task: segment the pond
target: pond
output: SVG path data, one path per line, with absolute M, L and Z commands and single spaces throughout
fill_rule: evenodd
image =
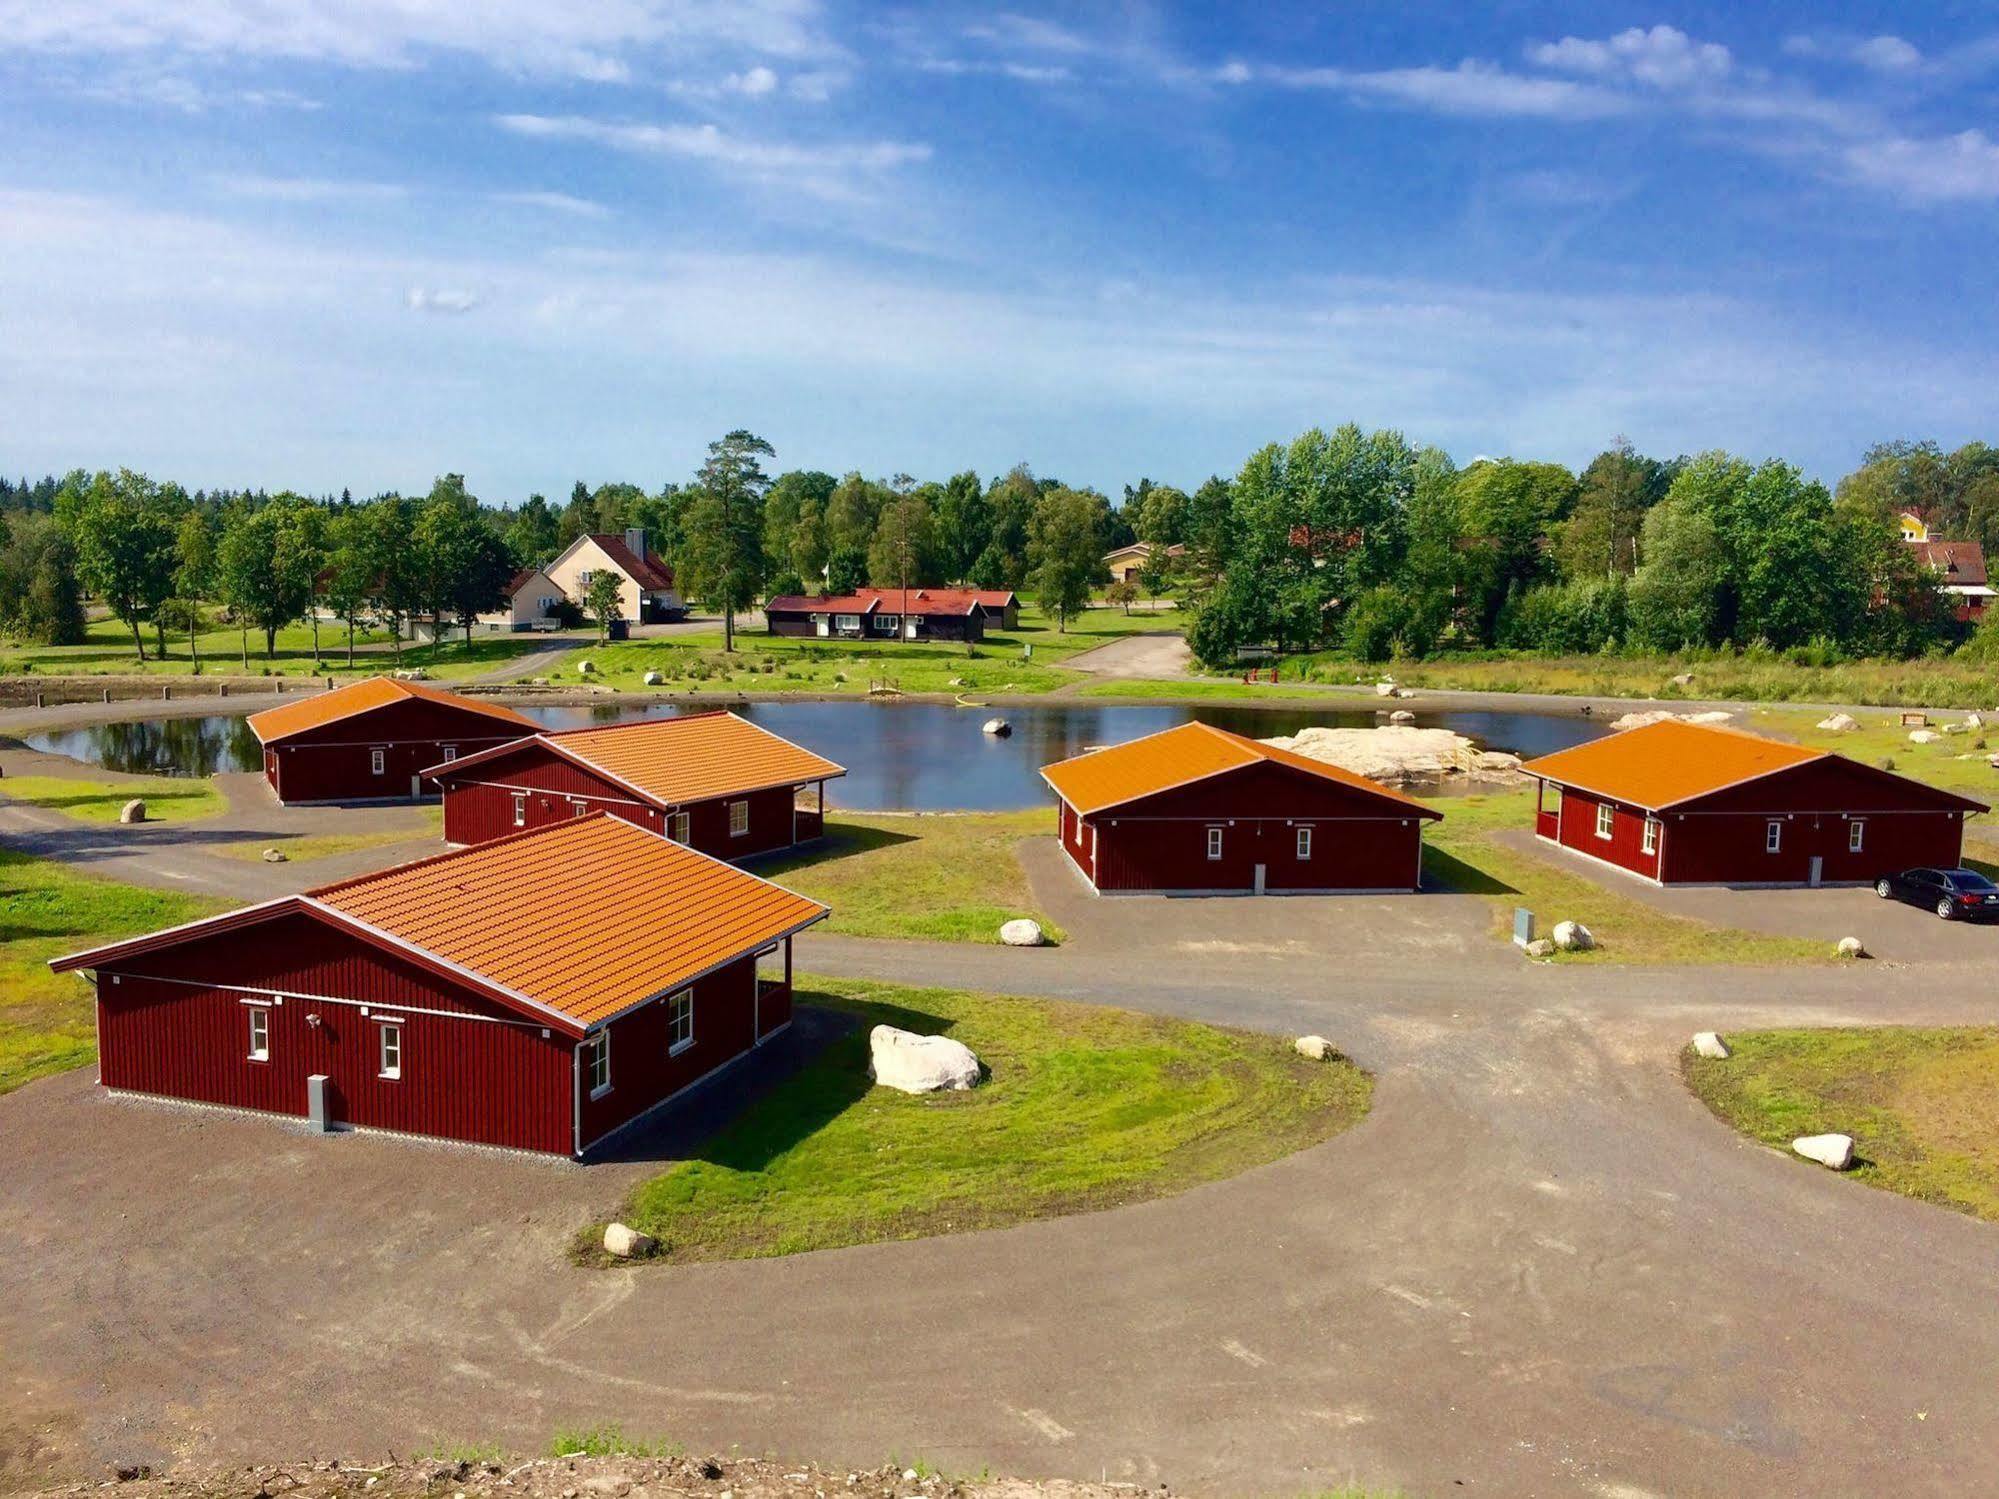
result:
M 1004 810 L 1043 805 L 1048 798 L 1039 767 L 1095 746 L 1118 743 L 1195 719 L 1257 738 L 1291 734 L 1307 726 L 1370 727 L 1379 722 L 1373 711 L 1260 710 L 1222 705 L 1152 706 L 1063 703 L 968 710 L 939 704 L 786 701 L 753 703 L 736 708 L 743 717 L 846 765 L 849 774 L 829 788 L 829 805 L 860 810 Z M 240 716 L 210 716 L 98 724 L 27 735 L 30 746 L 112 769 L 150 774 L 195 775 L 261 768 L 260 746 Z M 1449 728 L 1488 747 L 1532 757 L 1586 741 L 1604 732 L 1603 725 L 1585 718 L 1528 713 L 1470 711 L 1419 716 L 1420 725 Z M 620 703 L 586 707 L 527 706 L 521 711 L 553 729 L 699 711 L 685 705 Z M 991 716 L 1002 716 L 1014 727 L 1010 738 L 986 736 L 980 726 Z

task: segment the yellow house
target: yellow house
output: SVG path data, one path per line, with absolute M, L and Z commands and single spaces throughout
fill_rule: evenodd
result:
M 542 571 L 561 593 L 587 609 L 587 593 L 595 576 L 604 570 L 620 577 L 620 617 L 629 622 L 647 623 L 680 618 L 685 612 L 685 602 L 676 591 L 673 569 L 647 550 L 645 530 L 629 527 L 621 536 L 610 532 L 581 535 Z

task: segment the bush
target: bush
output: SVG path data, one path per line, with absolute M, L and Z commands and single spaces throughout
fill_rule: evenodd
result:
M 564 597 L 551 606 L 547 613 L 563 628 L 570 629 L 580 628 L 586 623 L 584 611 L 574 600 Z

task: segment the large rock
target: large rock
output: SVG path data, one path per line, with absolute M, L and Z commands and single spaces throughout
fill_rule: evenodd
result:
M 1833 1133 L 1798 1138 L 1793 1141 L 1793 1151 L 1801 1156 L 1835 1170 L 1845 1171 L 1852 1166 L 1854 1155 L 1854 1141 L 1849 1135 Z
M 1565 951 L 1590 951 L 1595 945 L 1593 935 L 1587 927 L 1573 920 L 1566 920 L 1556 924 L 1550 935 L 1556 948 Z
M 119 817 L 120 824 L 137 824 L 146 821 L 147 812 L 145 800 L 136 798 L 129 801 L 122 807 Z
M 658 686 L 663 684 L 665 679 L 662 673 L 657 670 L 650 670 L 644 673 L 642 680 L 644 686 Z
M 1003 718 L 995 717 L 986 721 L 981 728 L 984 734 L 996 737 L 1008 737 L 1012 732 L 1010 723 Z
M 1851 715 L 1841 712 L 1836 712 L 1817 723 L 1816 727 L 1822 731 L 1835 732 L 1850 732 L 1858 730 L 1860 726 L 1858 720 Z
M 1415 714 L 1408 710 L 1398 709 L 1389 714 L 1389 723 L 1398 725 L 1415 723 Z
M 620 1222 L 613 1222 L 606 1226 L 603 1243 L 605 1251 L 619 1258 L 643 1258 L 653 1253 L 657 1247 L 657 1242 L 652 1236 L 639 1232 Z
M 576 669 L 579 675 L 592 675 L 598 671 L 595 662 L 587 658 L 579 662 Z
M 1376 683 L 1374 689 L 1377 696 L 1384 697 L 1394 697 L 1396 693 L 1396 684 L 1391 680 L 1383 680 Z
M 967 1090 L 977 1085 L 981 1077 L 977 1057 L 961 1043 L 944 1036 L 926 1036 L 880 1024 L 871 1030 L 869 1074 L 876 1084 L 915 1094 L 944 1090 Z
M 1692 686 L 1695 679 L 1694 674 L 1690 672 L 1684 672 L 1673 675 L 1670 679 L 1672 685 L 1683 688 Z
M 1714 710 L 1683 713 L 1660 709 L 1627 712 L 1611 722 L 1609 727 L 1615 733 L 1674 719 L 1693 724 L 1712 725 L 1729 723 L 1734 716 L 1726 711 Z
M 1698 1056 L 1716 1059 L 1727 1059 L 1731 1054 L 1729 1049 L 1718 1033 L 1711 1031 L 1695 1032 L 1691 1045 Z
M 1045 933 L 1038 922 L 1027 918 L 1018 918 L 1004 922 L 999 931 L 1000 941 L 1005 945 L 1021 947 L 1037 947 L 1045 943 Z
M 1868 956 L 1865 947 L 1861 940 L 1853 936 L 1841 937 L 1836 945 L 1836 957 L 1843 959 L 1858 959 Z
M 1941 735 L 1930 729 L 1924 728 L 1911 731 L 1908 736 L 1910 742 L 1921 745 L 1939 742 Z
M 1503 757 L 1506 763 L 1490 762 L 1474 741 L 1449 729 L 1392 722 L 1376 728 L 1308 727 L 1295 735 L 1271 737 L 1260 741 L 1389 785 L 1427 784 L 1449 780 L 1464 780 L 1510 785 L 1520 780 L 1516 759 Z
M 287 862 L 289 857 L 280 849 L 273 847 L 267 847 L 262 852 L 261 857 L 264 862 L 273 864 Z
M 1984 727 L 1986 721 L 1983 715 L 1977 712 L 1968 713 L 1962 722 L 1966 729 L 1973 730 Z
M 1326 1038 L 1316 1035 L 1306 1035 L 1298 1038 L 1294 1043 L 1294 1049 L 1301 1055 L 1313 1061 L 1325 1061 L 1337 1055 L 1337 1051 Z

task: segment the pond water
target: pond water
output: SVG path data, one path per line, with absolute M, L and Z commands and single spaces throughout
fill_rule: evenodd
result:
M 1370 727 L 1379 722 L 1373 711 L 1265 710 L 1213 705 L 1153 706 L 1063 703 L 968 710 L 945 705 L 795 701 L 751 703 L 735 709 L 744 717 L 847 766 L 848 776 L 829 787 L 829 805 L 860 810 L 1006 810 L 1043 805 L 1049 800 L 1039 767 L 1095 746 L 1118 743 L 1195 719 L 1254 737 L 1289 735 L 1307 726 Z M 30 734 L 31 746 L 120 771 L 180 776 L 260 768 L 261 748 L 241 717 L 216 716 L 109 723 Z M 1604 733 L 1603 724 L 1575 716 L 1469 711 L 1419 716 L 1418 724 L 1449 728 L 1488 747 L 1531 757 L 1580 743 Z M 684 705 L 624 703 L 585 707 L 527 706 L 521 711 L 553 729 L 699 711 Z M 1003 716 L 1014 728 L 1008 739 L 984 735 L 980 726 L 991 716 Z

